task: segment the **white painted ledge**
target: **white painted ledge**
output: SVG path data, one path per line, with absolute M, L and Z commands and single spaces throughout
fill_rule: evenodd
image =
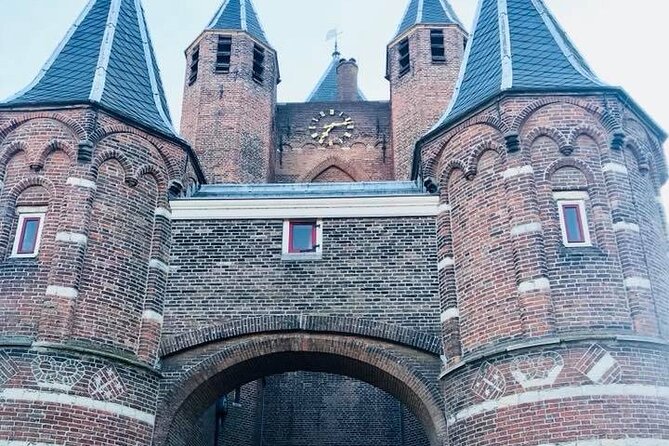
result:
M 419 217 L 434 216 L 438 215 L 439 196 L 384 196 L 383 197 L 333 198 L 260 199 L 246 200 L 178 200 L 171 203 L 173 220 L 180 220 L 282 219 L 305 218 L 372 218 L 395 217 Z

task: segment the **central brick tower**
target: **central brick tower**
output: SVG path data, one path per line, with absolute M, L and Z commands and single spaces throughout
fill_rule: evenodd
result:
M 192 144 L 202 163 L 209 182 L 218 183 L 263 183 L 273 179 L 272 165 L 275 145 L 273 128 L 276 105 L 276 88 L 279 81 L 279 71 L 276 53 L 267 40 L 251 0 L 225 0 L 205 30 L 186 51 L 187 64 L 183 105 L 182 134 Z
M 449 103 L 457 80 L 467 39 L 467 34 L 452 8 L 445 0 L 410 0 L 409 4 L 395 36 L 387 47 L 387 67 L 386 78 L 390 81 L 391 121 L 395 180 L 405 180 L 409 178 L 414 145 L 437 121 Z

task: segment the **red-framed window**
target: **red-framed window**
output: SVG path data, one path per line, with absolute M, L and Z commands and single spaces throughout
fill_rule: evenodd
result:
M 560 220 L 563 243 L 566 246 L 589 246 L 591 243 L 584 201 L 580 200 L 574 201 L 562 201 L 558 202 L 560 216 Z
M 290 221 L 288 231 L 288 253 L 292 254 L 316 252 L 318 248 L 318 222 L 314 220 L 306 220 L 304 221 Z
M 19 214 L 19 218 L 18 222 L 12 255 L 16 257 L 36 257 L 39 251 L 44 220 L 44 213 L 27 213 L 25 214 Z

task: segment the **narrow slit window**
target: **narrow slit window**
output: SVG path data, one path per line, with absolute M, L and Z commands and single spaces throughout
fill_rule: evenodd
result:
M 398 48 L 399 62 L 399 76 L 403 76 L 410 71 L 410 57 L 409 40 L 410 39 L 406 38 L 400 41 Z
M 19 215 L 12 255 L 14 257 L 37 257 L 40 245 L 45 213 L 25 213 Z
M 252 77 L 254 81 L 260 84 L 264 83 L 264 75 L 265 67 L 264 69 L 265 53 L 265 49 L 258 45 L 254 43 L 253 60 L 253 72 Z
M 219 36 L 218 41 L 217 52 L 217 56 L 215 70 L 216 73 L 221 73 L 226 74 L 230 72 L 231 54 L 232 44 L 232 40 L 231 36 Z
M 579 246 L 590 246 L 591 243 L 584 201 L 560 201 L 559 205 L 560 221 L 563 240 L 563 244 L 568 247 Z
M 430 33 L 431 47 L 432 63 L 438 64 L 442 64 L 446 62 L 445 50 L 444 39 L 444 35 L 443 30 L 431 30 Z
M 197 81 L 199 66 L 199 46 L 194 49 L 192 53 L 191 58 L 189 69 L 189 77 L 188 84 L 193 85 Z

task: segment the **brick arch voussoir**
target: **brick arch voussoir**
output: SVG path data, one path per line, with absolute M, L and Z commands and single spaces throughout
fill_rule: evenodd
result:
M 653 166 L 657 165 L 653 153 L 647 145 L 642 141 L 632 136 L 630 136 L 625 139 L 625 148 L 629 149 L 635 158 L 640 172 L 645 174 L 651 171 L 651 163 Z
M 568 167 L 574 168 L 580 171 L 585 177 L 587 181 L 588 192 L 594 205 L 603 205 L 606 199 L 601 188 L 598 185 L 595 174 L 588 164 L 579 159 L 571 157 L 565 157 L 553 161 L 545 170 L 543 176 L 544 181 L 549 182 L 557 170 Z
M 283 354 L 299 354 L 334 360 L 328 365 L 336 364 L 335 369 L 318 371 L 342 374 L 361 380 L 365 375 L 367 382 L 392 394 L 416 414 L 426 427 L 432 446 L 444 444 L 446 437 L 446 424 L 443 402 L 439 389 L 408 360 L 383 347 L 370 345 L 355 337 L 345 336 L 312 335 L 305 340 L 305 333 L 293 332 L 281 336 L 245 339 L 212 354 L 186 371 L 180 379 L 172 385 L 158 410 L 158 434 L 155 440 L 157 445 L 165 445 L 174 422 L 181 414 L 190 413 L 191 419 L 206 406 L 215 395 L 205 399 L 200 395 L 210 391 L 210 382 L 224 381 L 231 389 L 244 383 L 246 373 L 257 368 L 260 360 L 274 361 L 280 369 L 287 366 L 278 364 L 286 362 Z M 350 364 L 359 364 L 364 369 L 351 373 Z M 300 370 L 299 364 L 292 363 L 286 370 Z M 188 407 L 191 401 L 197 405 L 196 410 Z
M 432 147 L 423 154 L 423 158 L 426 172 L 433 176 L 435 166 L 439 164 L 444 152 L 446 148 L 453 139 L 461 133 L 473 126 L 484 125 L 488 126 L 499 133 L 501 140 L 508 131 L 508 126 L 501 120 L 493 116 L 484 115 L 477 116 L 455 127 L 440 138 L 444 141 L 440 144 Z
M 58 139 L 53 139 L 43 148 L 32 164 L 40 169 L 44 167 L 47 160 L 50 155 L 55 152 L 59 150 L 63 151 L 69 158 L 70 162 L 76 158 L 76 151 L 74 147 L 69 143 L 65 141 Z
M 621 128 L 620 120 L 609 112 L 598 106 L 590 102 L 572 98 L 567 97 L 563 98 L 544 98 L 536 100 L 523 109 L 514 119 L 510 127 L 510 131 L 519 134 L 527 120 L 535 113 L 546 106 L 556 104 L 567 104 L 576 106 L 583 109 L 593 115 L 602 126 L 611 134 Z
M 311 182 L 328 169 L 334 167 L 340 169 L 357 182 L 368 181 L 369 179 L 367 175 L 351 163 L 335 156 L 330 156 L 311 169 L 308 173 L 302 176 L 299 182 L 307 183 Z
M 181 180 L 181 173 L 178 168 L 166 153 L 165 147 L 162 141 L 155 137 L 147 134 L 135 128 L 117 124 L 101 128 L 95 131 L 91 136 L 91 143 L 96 146 L 106 139 L 115 135 L 124 134 L 130 134 L 147 142 L 156 152 L 164 163 L 170 180 Z
M 605 132 L 590 123 L 582 123 L 570 131 L 567 142 L 570 147 L 576 147 L 578 138 L 581 136 L 587 136 L 594 140 L 597 145 L 600 149 L 607 147 L 609 143 Z
M 460 171 L 463 175 L 467 175 L 467 163 L 459 160 L 451 160 L 439 169 L 439 179 L 440 189 L 442 193 L 448 195 L 448 187 L 449 181 L 451 177 L 456 171 Z
M 557 129 L 548 127 L 535 127 L 521 140 L 521 152 L 529 154 L 533 145 L 538 138 L 545 137 L 551 139 L 558 147 L 558 148 L 562 153 L 566 149 L 574 146 L 570 144 L 569 140 L 562 132 Z M 572 149 L 568 152 L 571 153 Z
M 498 154 L 498 155 L 505 163 L 506 155 L 506 150 L 505 146 L 497 142 L 491 140 L 487 140 L 474 147 L 468 156 L 466 166 L 465 175 L 467 179 L 473 179 L 476 175 L 478 171 L 478 165 L 482 156 L 488 151 L 492 151 Z
M 134 182 L 139 182 L 142 176 L 147 175 L 152 176 L 155 180 L 158 186 L 161 196 L 167 194 L 167 188 L 168 182 L 166 174 L 154 165 L 150 164 L 144 164 L 137 169 L 133 175 Z
M 208 327 L 178 335 L 164 338 L 161 344 L 159 355 L 164 357 L 212 342 L 222 341 L 261 333 L 280 332 L 299 330 L 314 333 L 338 333 L 344 335 L 368 337 L 421 350 L 433 355 L 441 355 L 441 340 L 435 336 L 396 325 L 387 324 L 367 319 L 332 316 L 298 315 L 284 315 L 282 316 L 266 316 L 238 319 L 226 323 Z
M 111 160 L 115 160 L 120 163 L 124 171 L 125 182 L 129 185 L 136 185 L 136 179 L 133 164 L 125 154 L 115 149 L 109 149 L 95 154 L 95 156 L 91 164 L 90 171 L 91 177 L 97 180 L 100 167 L 106 162 Z
M 18 183 L 14 185 L 7 195 L 7 199 L 8 199 L 10 203 L 15 203 L 18 199 L 21 193 L 27 189 L 31 187 L 40 186 L 44 187 L 47 191 L 50 197 L 54 197 L 55 188 L 53 182 L 47 178 L 43 176 L 31 176 L 22 180 Z
M 78 141 L 87 139 L 87 133 L 83 127 L 76 121 L 64 115 L 56 113 L 35 113 L 11 120 L 9 124 L 0 130 L 0 143 L 19 127 L 33 120 L 40 119 L 48 119 L 56 121 L 64 125 Z
M 28 149 L 28 145 L 21 141 L 18 141 L 13 143 L 6 147 L 0 155 L 0 180 L 2 180 L 6 172 L 6 168 L 9 163 L 17 154 L 22 152 L 27 153 Z

